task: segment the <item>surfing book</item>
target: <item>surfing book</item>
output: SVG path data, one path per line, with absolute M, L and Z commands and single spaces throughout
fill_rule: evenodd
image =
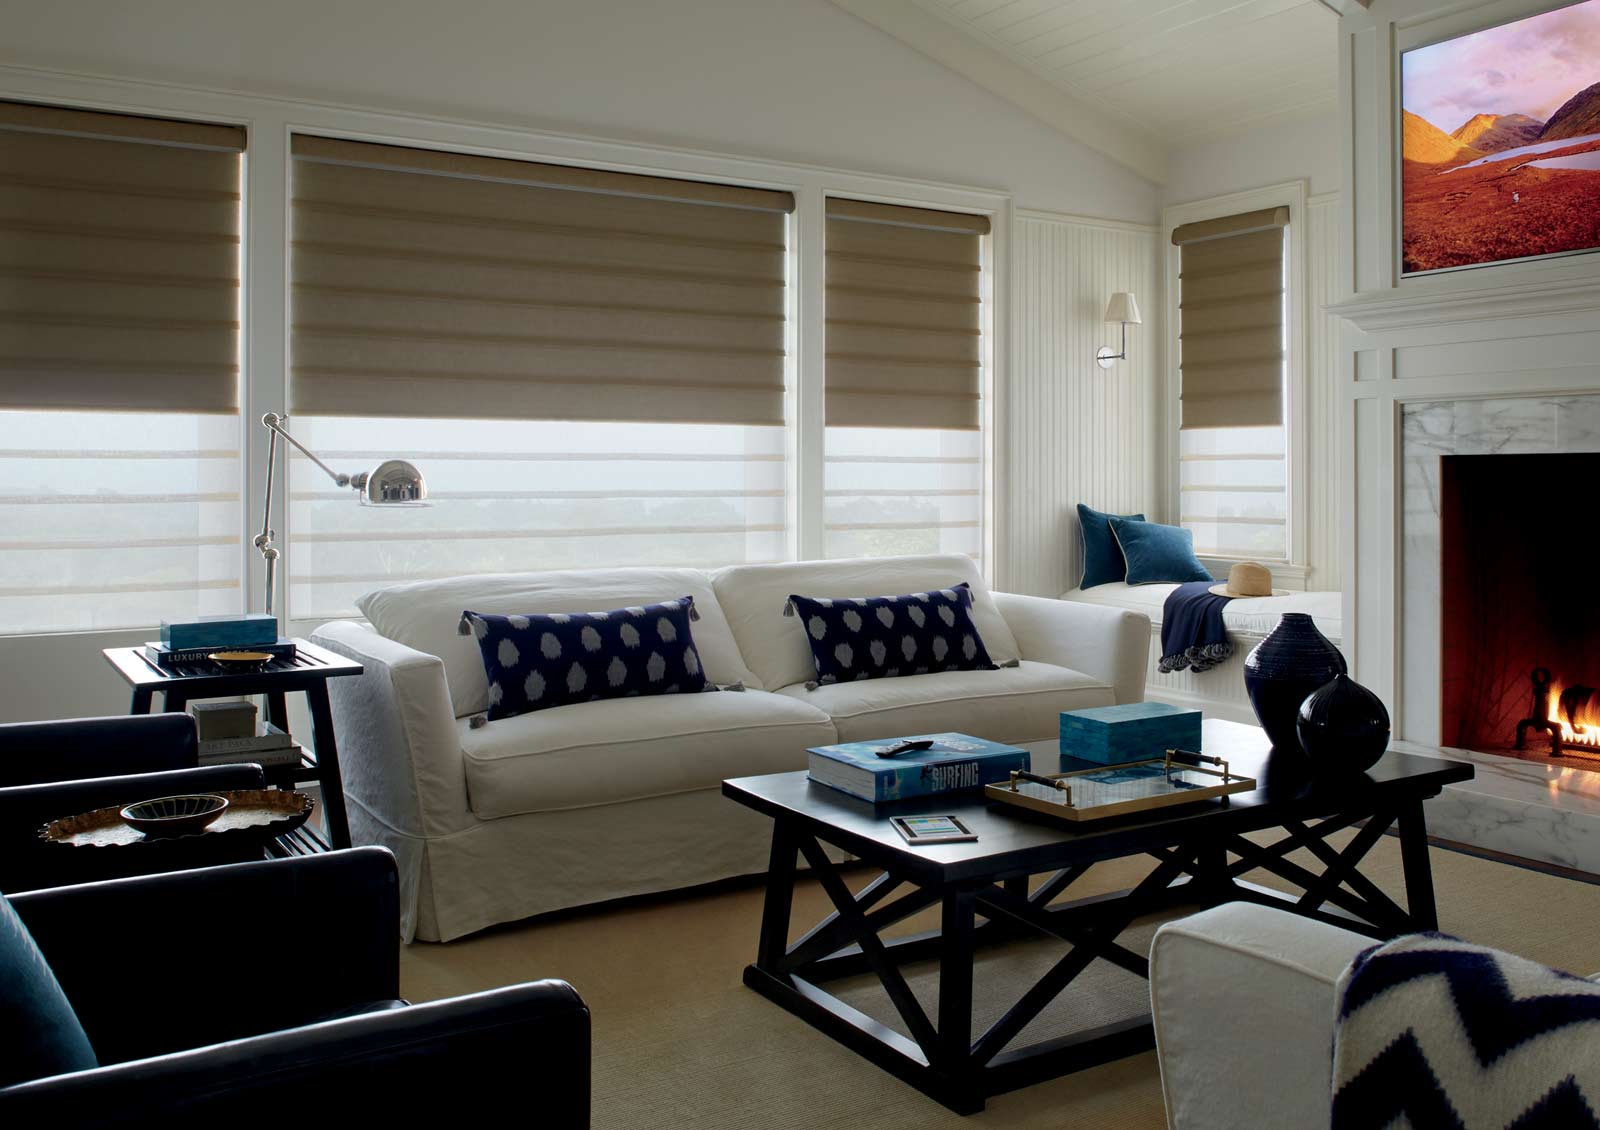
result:
M 837 744 L 809 749 L 808 777 L 815 782 L 877 804 L 945 793 L 981 789 L 984 785 L 1007 780 L 1013 770 L 1028 770 L 1031 758 L 1026 750 L 958 733 L 938 733 Z M 882 758 L 877 752 L 903 740 L 932 740 L 930 748 Z

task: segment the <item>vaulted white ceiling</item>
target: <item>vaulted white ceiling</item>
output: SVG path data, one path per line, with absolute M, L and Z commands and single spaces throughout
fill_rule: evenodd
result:
M 1161 150 L 1326 113 L 1337 105 L 1337 6 L 1363 0 L 896 0 L 835 0 L 925 52 L 930 42 L 942 42 L 943 52 L 928 52 L 1006 97 L 1005 87 L 1031 88 L 1036 103 L 1052 89 L 1063 99 L 1069 120 L 1074 108 L 1086 108 L 1125 129 L 1128 140 Z M 1111 153 L 1150 176 L 1154 169 L 1139 152 Z M 961 50 L 947 38 L 954 31 L 971 50 Z M 1005 65 L 1016 71 L 1008 77 L 998 70 Z

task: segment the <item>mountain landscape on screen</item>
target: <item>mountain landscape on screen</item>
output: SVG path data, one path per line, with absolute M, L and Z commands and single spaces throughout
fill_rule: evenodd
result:
M 1402 271 L 1410 273 L 1600 248 L 1600 0 L 1586 2 L 1404 53 L 1402 60 Z

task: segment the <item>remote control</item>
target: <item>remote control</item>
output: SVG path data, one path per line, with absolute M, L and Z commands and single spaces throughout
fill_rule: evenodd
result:
M 878 757 L 891 758 L 907 752 L 920 751 L 929 749 L 935 743 L 931 738 L 921 740 L 903 740 L 888 746 L 879 748 L 875 751 Z

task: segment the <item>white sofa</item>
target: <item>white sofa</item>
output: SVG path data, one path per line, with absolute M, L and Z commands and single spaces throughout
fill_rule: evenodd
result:
M 1237 598 L 1226 604 L 1223 615 L 1229 641 L 1234 645 L 1234 654 L 1222 664 L 1198 675 L 1190 671 L 1161 672 L 1156 669 L 1160 658 L 1160 637 L 1165 599 L 1178 585 L 1165 583 L 1134 585 L 1117 582 L 1063 592 L 1061 600 L 1131 610 L 1146 616 L 1152 625 L 1146 696 L 1151 699 L 1201 710 L 1209 716 L 1256 725 L 1256 720 L 1245 691 L 1243 679 L 1244 659 L 1261 640 L 1274 629 L 1284 612 L 1302 612 L 1311 615 L 1318 630 L 1337 646 L 1342 644 L 1342 593 L 1335 591 L 1291 592 L 1284 596 L 1265 598 Z
M 720 797 L 720 782 L 726 777 L 803 769 L 807 746 L 951 729 L 1010 743 L 1054 738 L 1060 710 L 1139 700 L 1144 688 L 1149 626 L 1138 613 L 988 591 L 971 560 L 958 554 L 730 567 L 716 572 L 646 568 L 476 576 L 395 586 L 361 598 L 367 621 L 323 624 L 312 639 L 365 665 L 363 676 L 329 682 L 354 842 L 387 846 L 399 859 L 405 935 L 446 941 L 503 921 L 618 897 L 668 890 L 766 869 L 770 832 L 762 818 Z M 475 640 L 456 631 L 463 609 L 494 613 L 595 611 L 686 596 L 696 598 L 694 636 L 708 680 L 745 691 L 611 700 L 558 707 L 474 727 L 470 720 L 487 706 L 487 683 Z M 782 615 L 789 593 L 832 597 L 886 595 L 952 586 L 964 580 L 973 586 L 975 623 L 995 662 L 1021 661 L 994 671 L 952 672 L 804 688 L 815 673 L 799 619 Z

